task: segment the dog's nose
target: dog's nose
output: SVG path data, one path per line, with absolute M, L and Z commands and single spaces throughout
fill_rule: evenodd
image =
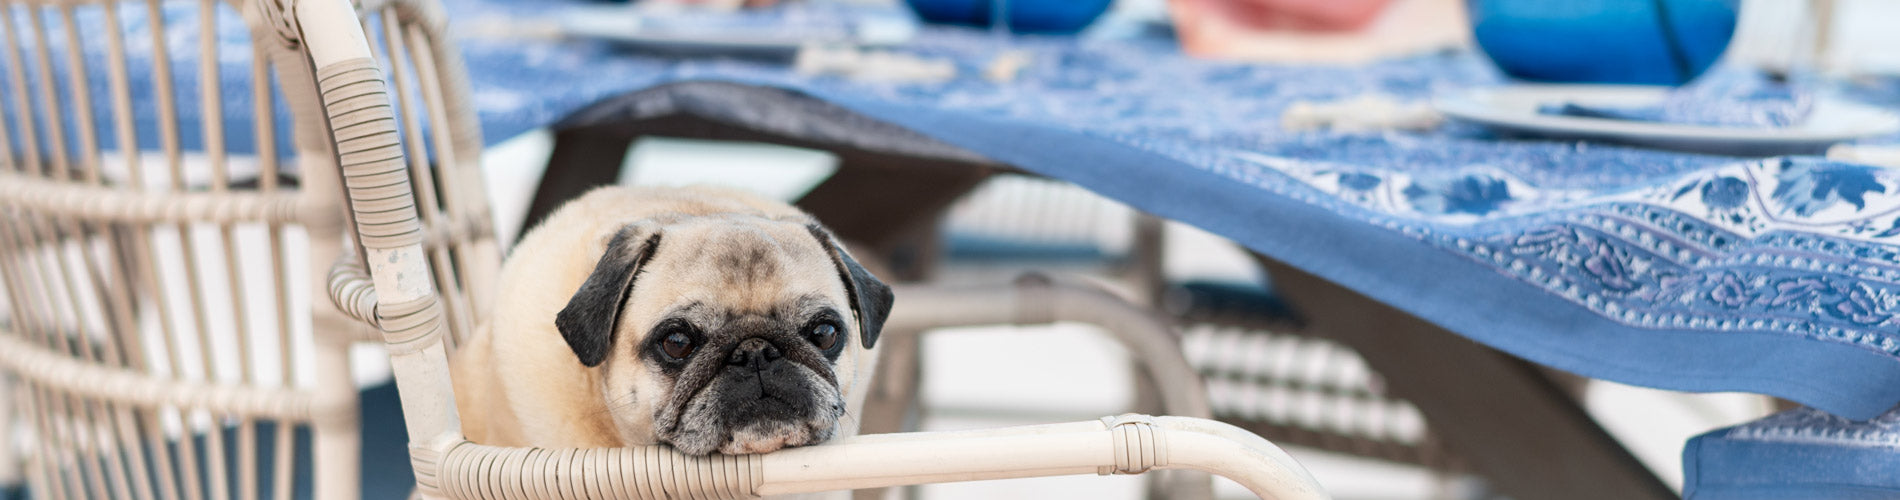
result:
M 760 338 L 751 338 L 743 341 L 736 347 L 728 358 L 728 365 L 746 366 L 756 370 L 763 370 L 768 364 L 781 358 L 782 354 L 771 342 Z

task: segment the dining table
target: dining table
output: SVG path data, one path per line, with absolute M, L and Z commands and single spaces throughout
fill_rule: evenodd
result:
M 798 202 L 846 239 L 861 241 L 921 275 L 935 223 L 950 204 L 994 174 L 1035 175 L 1068 182 L 1142 211 L 1221 235 L 1254 254 L 1281 295 L 1313 329 L 1358 350 L 1394 394 L 1413 402 L 1436 433 L 1498 491 L 1516 498 L 1671 498 L 1673 493 L 1596 423 L 1550 371 L 1672 391 L 1760 393 L 1800 404 L 1803 415 L 1844 425 L 1899 427 L 1892 411 L 1900 401 L 1900 171 L 1808 154 L 1761 156 L 1690 153 L 1596 142 L 1517 136 L 1454 120 L 1402 128 L 1297 127 L 1282 120 L 1291 107 L 1372 97 L 1421 104 L 1440 94 L 1512 83 L 1472 49 L 1450 49 L 1356 64 L 1272 64 L 1198 59 L 1184 55 L 1164 30 L 1121 36 L 1003 34 L 983 29 L 922 25 L 902 44 L 875 49 L 954 70 L 933 78 L 889 78 L 805 69 L 789 58 L 661 53 L 594 38 L 464 28 L 552 23 L 564 11 L 603 8 L 580 0 L 444 0 L 444 7 L 468 69 L 471 103 L 488 144 L 547 128 L 555 145 L 527 217 L 530 222 L 586 188 L 617 182 L 628 145 L 647 136 L 759 141 L 818 149 L 836 154 L 840 168 Z M 1824 91 L 1889 109 L 1900 106 L 1900 80 L 1866 78 L 1812 82 Z M 797 2 L 755 14 L 764 23 L 837 23 L 839 3 Z M 1757 79 L 1745 68 L 1719 67 L 1704 78 Z M 1000 76 L 992 69 L 1005 57 L 1021 66 Z M 1861 139 L 1863 145 L 1900 142 L 1897 134 Z
M 1148 213 L 1208 230 L 1253 252 L 1284 299 L 1316 330 L 1359 351 L 1397 395 L 1412 400 L 1450 447 L 1501 492 L 1520 498 L 1664 498 L 1676 496 L 1595 423 L 1547 369 L 1668 391 L 1765 393 L 1847 421 L 1875 420 L 1900 400 L 1900 172 L 1808 154 L 1760 156 L 1689 153 L 1597 142 L 1514 136 L 1455 121 L 1420 127 L 1347 130 L 1291 126 L 1283 120 L 1290 107 L 1370 97 L 1421 104 L 1440 94 L 1510 84 L 1474 50 L 1455 49 L 1350 65 L 1244 63 L 1187 58 L 1167 36 L 1000 35 L 988 30 L 924 25 L 905 44 L 881 50 L 955 66 L 949 77 L 911 80 L 806 71 L 785 60 L 657 54 L 595 39 L 459 38 L 470 69 L 475 105 L 491 140 L 546 125 L 556 143 L 527 220 L 589 187 L 615 182 L 628 144 L 643 136 L 667 136 L 771 142 L 834 152 L 840 170 L 799 202 L 842 234 L 903 256 L 951 202 L 990 175 L 1015 172 L 1066 181 Z M 1806 82 L 1820 90 L 1889 109 L 1900 103 L 1900 86 L 1891 79 Z M 542 10 L 561 2 L 447 1 L 457 20 Z M 1761 76 L 1736 67 L 1718 67 L 1704 79 L 1747 81 Z M 990 71 L 1002 56 L 1026 61 L 1005 79 Z M 834 17 L 766 12 L 753 15 L 830 19 Z M 1900 140 L 1890 135 L 1861 140 L 1874 145 Z

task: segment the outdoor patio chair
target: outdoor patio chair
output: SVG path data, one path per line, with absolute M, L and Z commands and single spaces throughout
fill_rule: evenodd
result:
M 33 427 L 29 472 L 35 495 L 47 498 L 290 498 L 300 430 L 313 442 L 315 498 L 356 496 L 357 425 L 346 349 L 358 331 L 318 304 L 302 311 L 305 290 L 322 287 L 345 314 L 375 326 L 393 359 L 420 497 L 432 498 L 628 498 L 733 497 L 993 478 L 1200 468 L 1232 477 L 1265 498 L 1323 498 L 1301 467 L 1266 441 L 1223 424 L 1188 418 L 1129 415 L 1086 422 L 969 432 L 863 436 L 765 455 L 690 457 L 665 447 L 577 450 L 490 447 L 461 440 L 444 355 L 480 319 L 477 308 L 499 261 L 476 164 L 480 147 L 458 56 L 443 34 L 444 16 L 432 1 L 395 1 L 354 6 L 341 0 L 225 4 L 206 0 L 196 4 L 152 2 L 136 17 L 121 3 L 13 5 L 4 10 L 9 107 L 0 195 L 0 263 L 8 309 L 0 333 L 0 366 L 19 382 L 15 407 Z M 197 130 L 183 125 L 175 90 L 190 87 L 173 78 L 165 24 L 197 7 L 200 51 L 177 58 L 198 65 L 198 103 Z M 248 26 L 252 72 L 247 95 L 222 78 L 220 25 L 232 17 Z M 141 86 L 127 69 L 127 53 L 150 58 L 155 70 Z M 225 105 L 252 107 L 249 123 L 228 120 Z M 142 32 L 154 38 L 147 55 L 125 40 Z M 142 102 L 157 104 L 157 123 L 142 123 Z M 337 261 L 325 287 L 308 278 Z M 296 166 L 295 186 L 279 171 L 279 161 Z M 294 137 L 291 155 L 277 153 L 284 136 Z M 93 94 L 107 94 L 108 106 L 93 107 Z M 92 85 L 103 72 L 105 93 Z
M 1179 250 L 1166 248 L 1164 220 L 1121 205 L 1063 181 L 1023 175 L 997 175 L 952 207 L 941 231 L 945 264 L 991 272 L 1019 269 L 1060 269 L 1112 283 L 1135 303 L 1164 312 L 1190 362 L 1206 385 L 1213 418 L 1236 425 L 1279 443 L 1422 467 L 1448 479 L 1471 473 L 1463 461 L 1451 453 L 1409 402 L 1388 394 L 1379 375 L 1353 349 L 1305 323 L 1268 282 L 1264 270 L 1230 277 L 1174 276 L 1163 272 L 1165 254 Z M 1137 411 L 1181 411 L 1154 405 L 1159 389 L 1138 384 Z M 1126 237 L 1126 245 L 1108 243 Z
M 0 244 L 0 289 L 5 297 L 0 331 L 0 384 L 11 384 L 0 409 L 28 427 L 25 469 L 34 498 L 188 499 L 289 498 L 313 484 L 317 498 L 347 498 L 357 495 L 358 426 L 347 348 L 364 329 L 312 298 L 321 297 L 321 276 L 338 252 L 344 222 L 339 195 L 298 185 L 297 171 L 329 172 L 333 158 L 309 63 L 293 41 L 297 26 L 259 2 L 107 2 L 0 2 Z

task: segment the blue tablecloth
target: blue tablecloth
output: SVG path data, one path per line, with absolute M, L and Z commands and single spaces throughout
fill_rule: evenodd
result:
M 1351 67 L 1297 67 L 1220 63 L 1185 59 L 1164 43 L 1082 42 L 1065 38 L 1018 38 L 1005 47 L 983 32 L 928 28 L 906 52 L 955 60 L 963 75 L 941 84 L 881 84 L 799 75 L 770 63 L 650 58 L 591 44 L 464 40 L 489 135 L 506 135 L 557 118 L 596 96 L 681 81 L 717 80 L 791 89 L 1021 168 L 1072 182 L 1147 211 L 1195 225 L 1502 350 L 1571 372 L 1627 383 L 1687 391 L 1751 391 L 1784 397 L 1852 418 L 1871 418 L 1900 400 L 1900 172 L 1805 157 L 1755 159 L 1683 154 L 1592 144 L 1501 140 L 1455 124 L 1427 133 L 1286 132 L 1278 129 L 1280 111 L 1296 100 L 1342 98 L 1375 92 L 1420 99 L 1435 91 L 1498 83 L 1499 77 L 1472 54 L 1454 53 Z M 980 69 L 1003 48 L 1030 50 L 1035 60 L 1014 83 L 996 84 L 982 78 Z M 1890 86 L 1847 89 L 1858 98 L 1900 102 Z
M 1002 44 L 983 32 L 929 28 L 905 51 L 957 62 L 961 76 L 939 84 L 883 84 L 798 75 L 782 65 L 762 62 L 666 59 L 616 51 L 600 43 L 462 38 L 485 136 L 492 142 L 547 124 L 602 98 L 672 82 L 714 80 L 789 89 L 1030 171 L 1070 181 L 1143 210 L 1203 228 L 1488 345 L 1560 369 L 1619 382 L 1686 391 L 1743 391 L 1773 394 L 1852 419 L 1871 419 L 1900 401 L 1900 172 L 1809 157 L 1745 158 L 1684 154 L 1592 144 L 1502 140 L 1454 123 L 1429 132 L 1342 133 L 1281 131 L 1279 113 L 1295 100 L 1342 98 L 1376 92 L 1406 98 L 1501 81 L 1476 55 L 1454 52 L 1351 67 L 1249 65 L 1188 60 L 1166 43 L 1026 37 Z M 556 0 L 517 3 L 450 0 L 453 20 L 537 16 L 569 4 Z M 1028 50 L 1034 60 L 1012 84 L 982 79 L 980 69 L 1004 48 Z M 1842 89 L 1860 99 L 1890 106 L 1900 103 L 1900 84 L 1881 81 Z M 248 86 L 248 74 L 227 68 L 226 88 Z M 189 46 L 192 30 L 174 27 L 174 46 Z M 243 61 L 249 51 L 226 50 L 227 66 Z

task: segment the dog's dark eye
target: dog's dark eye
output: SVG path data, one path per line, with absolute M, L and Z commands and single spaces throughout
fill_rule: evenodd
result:
M 829 323 L 819 323 L 808 328 L 807 336 L 814 345 L 820 349 L 825 351 L 829 351 L 836 345 L 839 336 L 837 327 Z
M 683 359 L 692 354 L 697 347 L 690 336 L 681 332 L 673 332 L 663 339 L 660 345 L 662 353 L 674 360 L 678 360 Z

